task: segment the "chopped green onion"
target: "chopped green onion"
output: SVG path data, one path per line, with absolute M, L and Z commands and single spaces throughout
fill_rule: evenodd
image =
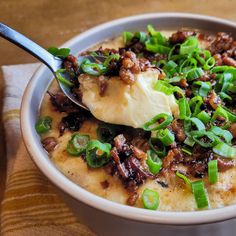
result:
M 185 42 L 180 45 L 180 55 L 187 54 L 189 54 L 193 52 L 198 46 L 198 41 L 196 37 L 188 37 L 185 41 Z
M 84 60 L 83 60 L 81 65 L 80 66 L 81 70 L 85 73 L 89 74 L 90 75 L 98 76 L 104 73 L 107 69 L 103 64 L 91 63 L 90 60 L 86 59 Z
M 192 152 L 188 149 L 190 148 L 185 148 L 187 147 L 180 149 L 185 153 L 190 156 L 192 155 Z
M 217 66 L 211 69 L 211 73 L 215 73 L 224 72 L 229 69 L 234 67 L 226 66 Z
M 225 125 L 221 127 L 224 128 L 228 128 L 230 124 L 229 120 L 228 113 L 225 109 L 220 106 L 218 106 L 213 115 L 211 119 L 211 122 L 214 126 L 214 123 L 217 119 L 218 117 L 222 117 L 225 119 L 224 123 L 225 121 Z
M 178 71 L 176 69 L 178 65 L 173 61 L 171 60 L 169 61 L 164 65 L 163 69 L 166 74 L 171 77 Z
M 184 144 L 189 145 L 187 146 L 193 147 L 195 143 L 195 142 L 191 137 L 187 137 L 184 142 Z
M 51 129 L 52 123 L 52 118 L 48 116 L 44 116 L 46 117 L 40 117 L 36 123 L 35 126 L 36 131 L 38 134 L 42 134 L 47 132 Z
M 105 60 L 103 63 L 103 66 L 106 67 L 107 67 L 112 60 L 118 61 L 120 59 L 120 55 L 116 54 L 111 54 L 113 55 L 109 55 Z
M 186 119 L 184 118 L 189 117 L 191 116 L 191 112 L 188 101 L 187 100 L 184 96 L 182 99 L 181 97 L 178 101 L 179 109 L 179 119 Z
M 187 73 L 197 66 L 197 60 L 193 58 L 188 58 L 182 62 L 179 67 L 179 73 Z
M 184 123 L 184 129 L 186 133 L 188 133 L 193 130 L 196 130 L 197 129 L 198 131 L 205 130 L 205 126 L 202 121 L 195 117 L 191 117 L 193 118 L 185 118 Z M 192 128 L 195 127 L 196 129 Z
M 80 154 L 77 148 L 76 149 L 72 141 L 73 140 L 69 140 L 67 144 L 67 145 L 66 149 L 67 153 L 73 156 L 79 156 Z
M 212 160 L 208 162 L 208 179 L 211 184 L 212 182 L 212 184 L 217 182 L 218 180 L 218 164 L 217 160 Z
M 176 176 L 184 180 L 185 183 L 191 186 L 191 181 L 184 175 L 177 171 L 176 174 Z
M 210 90 L 211 92 L 212 87 L 210 82 L 195 81 L 194 83 L 193 81 L 193 93 L 196 95 L 200 95 L 202 97 L 206 97 L 208 94 Z
M 231 142 L 233 138 L 233 136 L 230 131 L 226 130 L 224 130 L 221 128 L 217 126 L 215 126 L 211 128 L 210 131 L 216 135 L 221 138 L 223 138 L 223 142 L 224 141 L 227 143 L 231 143 Z
M 134 37 L 138 38 L 141 43 L 145 43 L 145 42 L 147 39 L 147 34 L 144 32 L 136 32 L 134 35 Z
M 162 166 L 162 162 L 161 160 L 156 153 L 152 150 L 148 150 L 147 153 L 147 157 L 146 164 L 148 165 L 149 169 L 150 172 L 155 175 L 159 172 Z
M 174 142 L 175 138 L 174 134 L 170 132 L 170 130 L 166 128 L 167 129 L 162 129 L 157 132 L 157 136 L 156 136 L 165 146 L 169 146 L 170 145 Z
M 201 96 L 197 96 L 193 97 L 189 102 L 189 105 L 191 109 L 192 113 L 192 116 L 196 116 L 199 112 L 200 114 L 201 109 L 200 108 L 203 103 L 203 100 Z
M 154 151 L 157 155 L 158 156 L 162 158 L 166 156 L 167 152 L 166 154 L 166 147 L 162 144 L 164 143 L 161 143 L 159 139 L 155 138 L 150 138 L 149 141 L 150 148 Z
M 228 108 L 224 107 L 224 109 L 226 113 L 229 120 L 229 121 L 234 122 L 236 122 L 236 114 L 229 110 Z
M 70 49 L 68 48 L 60 48 L 60 49 L 56 47 L 49 47 L 48 50 L 48 52 L 52 54 L 52 55 L 63 59 L 67 57 L 70 53 Z
M 113 139 L 117 134 L 117 132 L 118 126 L 112 124 L 102 123 L 98 125 L 97 132 L 97 136 L 99 140 L 99 141 L 104 142 L 109 142 L 113 140 Z
M 124 33 L 123 31 L 123 40 L 125 44 L 129 43 L 132 39 L 134 35 L 132 32 L 125 31 Z
M 215 146 L 213 148 L 213 152 L 223 157 L 228 158 L 236 158 L 236 148 L 229 146 L 229 145 L 222 142 L 220 143 L 219 143 Z
M 192 191 L 194 195 L 196 203 L 197 203 L 197 207 L 200 208 L 204 208 L 209 206 L 207 193 L 205 188 L 204 186 L 204 182 L 201 180 L 193 182 L 192 183 Z
M 153 44 L 149 42 L 145 42 L 145 44 L 146 50 L 154 53 L 167 54 L 170 52 L 170 48 L 169 47 L 157 44 Z
M 197 131 L 191 131 L 190 134 L 192 139 L 201 146 L 206 148 L 213 147 L 217 142 L 217 140 L 215 136 L 212 132 L 208 132 L 204 130 L 199 130 Z
M 90 139 L 89 135 L 77 134 L 73 134 L 71 138 L 68 142 L 66 150 L 70 155 L 77 156 L 84 152 L 85 152 L 87 145 Z
M 204 75 L 204 71 L 199 67 L 195 67 L 197 68 L 194 68 L 188 71 L 187 76 L 187 78 L 189 81 L 199 78 Z
M 62 76 L 61 74 L 66 72 L 66 69 L 58 69 L 55 73 L 56 78 L 62 83 L 67 86 L 70 87 L 72 87 L 74 84 Z
M 165 127 L 171 123 L 173 119 L 172 115 L 170 115 L 165 113 L 161 113 L 159 114 L 151 119 L 151 120 L 147 122 L 143 125 L 143 129 L 147 131 L 152 131 L 159 130 Z M 157 122 L 160 120 L 165 120 L 160 123 Z M 153 126 L 155 123 L 156 125 L 153 128 Z
M 111 146 L 109 143 L 102 143 L 97 140 L 92 140 L 87 144 L 86 153 L 86 160 L 88 165 L 93 168 L 97 168 L 101 167 L 108 162 L 110 158 L 110 154 Z
M 209 122 L 211 118 L 211 117 L 207 112 L 203 111 L 202 110 L 199 114 L 198 112 L 197 118 L 203 122 L 205 124 Z
M 209 57 L 203 66 L 204 71 L 205 70 L 210 70 L 213 66 L 214 68 L 215 62 L 215 61 L 214 57 L 210 57 L 210 59 Z
M 182 95 L 183 97 L 183 91 L 177 86 L 173 86 L 166 81 L 160 80 L 158 80 L 155 85 L 155 87 L 154 85 L 155 90 L 165 93 L 167 95 L 174 94 L 172 93 L 176 92 Z
M 158 208 L 159 204 L 159 195 L 156 191 L 149 189 L 146 188 L 143 192 L 142 195 L 142 201 L 145 209 L 154 210 L 156 210 Z

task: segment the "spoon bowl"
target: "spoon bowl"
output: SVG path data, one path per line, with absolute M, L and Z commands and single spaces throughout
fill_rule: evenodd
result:
M 28 38 L 6 25 L 2 23 L 0 23 L 0 36 L 21 48 L 32 55 L 38 59 L 50 69 L 57 81 L 61 90 L 72 102 L 81 107 L 87 110 L 89 109 L 72 93 L 70 88 L 65 84 L 63 83 L 57 78 L 56 73 L 57 70 L 62 68 L 62 59 L 58 57 L 56 57 L 51 54 L 46 50 Z M 100 60 L 102 58 L 97 58 L 90 56 L 86 57 L 81 57 L 80 59 L 84 58 L 84 59 L 88 58 L 92 61 Z M 65 72 L 65 79 L 69 80 L 68 75 L 67 77 Z

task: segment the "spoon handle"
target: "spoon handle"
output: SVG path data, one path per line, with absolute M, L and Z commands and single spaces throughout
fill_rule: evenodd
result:
M 55 57 L 48 52 L 37 44 L 32 41 L 23 35 L 11 28 L 7 26 L 2 23 L 0 23 L 0 36 L 1 36 L 16 45 L 20 47 L 31 54 L 32 55 L 48 66 L 48 67 L 54 74 L 61 64 L 61 60 L 60 59 Z

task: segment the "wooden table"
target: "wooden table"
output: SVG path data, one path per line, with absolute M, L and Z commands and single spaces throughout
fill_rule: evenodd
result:
M 46 48 L 52 45 L 59 45 L 79 33 L 93 26 L 116 18 L 138 14 L 153 12 L 173 11 L 182 12 L 188 12 L 212 15 L 236 21 L 236 0 L 181 0 L 129 0 L 118 0 L 114 1 L 108 0 L 71 0 L 67 1 L 61 0 L 39 0 L 35 1 L 27 0 L 0 0 L 0 21 L 5 23 L 26 35 Z M 27 63 L 37 61 L 33 57 L 0 38 L 0 66 L 5 65 Z M 4 189 L 5 169 L 6 165 L 5 154 L 4 135 L 2 127 L 1 116 L 0 117 L 0 200 Z M 2 101 L 4 86 L 2 78 L 0 73 L 0 112 L 2 109 Z

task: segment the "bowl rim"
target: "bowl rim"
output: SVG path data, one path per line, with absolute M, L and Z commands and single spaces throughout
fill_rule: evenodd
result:
M 36 165 L 53 184 L 73 198 L 89 206 L 110 214 L 131 220 L 150 223 L 154 223 L 174 225 L 186 225 L 211 223 L 231 219 L 236 217 L 236 204 L 220 208 L 190 212 L 179 212 L 157 211 L 152 211 L 144 209 L 132 207 L 114 202 L 98 196 L 84 189 L 70 180 L 57 169 L 47 156 L 42 147 L 38 146 L 33 134 L 33 129 L 30 125 L 31 114 L 29 101 L 33 98 L 34 91 L 38 80 L 47 69 L 48 68 L 42 64 L 36 72 L 35 72 L 27 86 L 22 99 L 20 121 L 22 136 L 26 147 L 32 159 Z M 227 25 L 236 28 L 236 23 L 230 21 L 215 17 L 197 14 L 187 13 L 164 12 L 162 13 L 153 13 L 131 16 L 118 19 L 101 24 L 90 29 L 74 37 L 61 46 L 64 47 L 69 47 L 74 44 L 77 40 L 87 38 L 91 33 L 98 32 L 102 29 L 124 23 L 128 21 L 132 22 L 137 20 L 167 18 L 177 18 L 181 17 L 187 19 L 203 19 L 208 21 Z

